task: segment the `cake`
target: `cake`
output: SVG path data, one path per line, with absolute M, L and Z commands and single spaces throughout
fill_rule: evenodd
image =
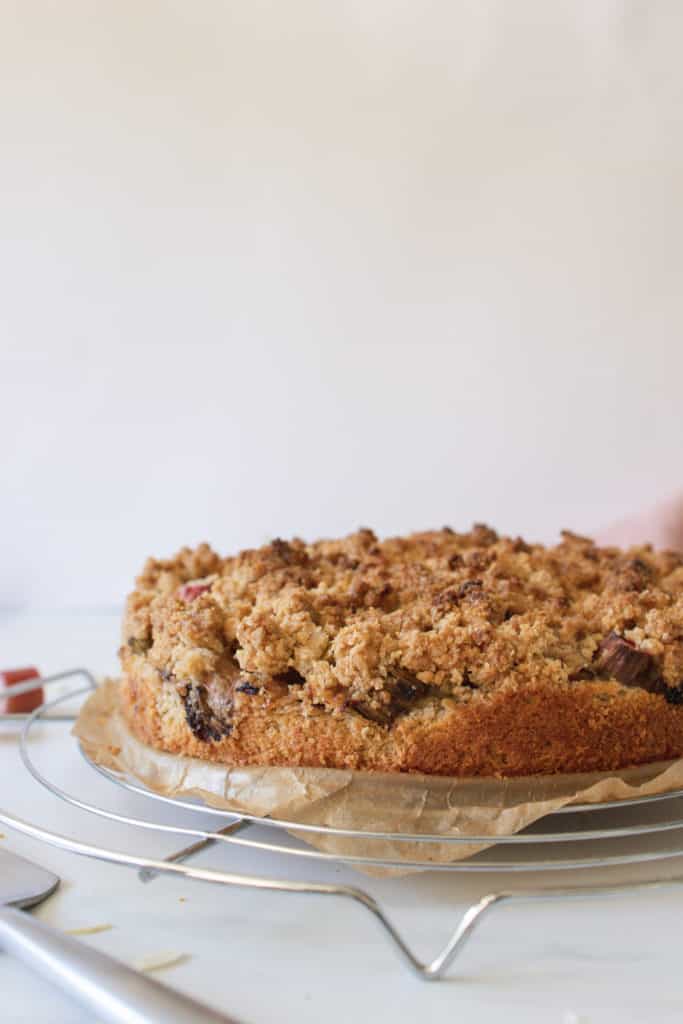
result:
M 166 560 L 148 560 L 126 605 L 121 651 L 120 707 L 133 734 L 154 748 L 234 766 L 312 766 L 369 771 L 496 777 L 615 769 L 683 755 L 683 555 L 644 546 L 623 551 L 564 530 L 557 546 L 544 546 L 498 535 L 488 526 L 478 525 L 458 534 L 449 528 L 380 540 L 367 528 L 339 540 L 280 540 L 224 559 L 204 543 Z

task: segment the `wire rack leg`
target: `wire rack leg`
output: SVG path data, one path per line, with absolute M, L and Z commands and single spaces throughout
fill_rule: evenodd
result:
M 468 910 L 445 949 L 431 962 L 423 963 L 415 955 L 374 898 L 362 890 L 344 885 L 308 883 L 241 875 L 148 858 L 95 846 L 36 826 L 0 809 L 0 822 L 30 837 L 67 851 L 101 861 L 210 883 L 267 891 L 327 896 L 349 899 L 371 913 L 400 956 L 420 978 L 433 979 L 441 976 L 462 948 L 484 913 L 508 894 L 492 894 Z
M 183 848 L 164 858 L 164 862 L 171 863 L 178 863 L 186 861 L 205 849 L 214 845 L 220 837 L 232 836 L 252 824 L 241 819 L 215 832 L 215 838 L 209 837 L 202 839 Z M 141 869 L 138 873 L 139 880 L 146 883 L 158 877 L 158 872 L 148 869 Z
M 424 963 L 416 956 L 375 899 L 363 890 L 343 885 L 309 883 L 242 875 L 194 867 L 185 864 L 162 861 L 95 846 L 41 828 L 0 810 L 0 822 L 30 837 L 76 854 L 106 862 L 211 883 L 265 891 L 328 896 L 349 899 L 360 905 L 374 917 L 398 954 L 417 976 L 424 980 L 435 980 L 443 976 L 447 969 L 462 952 L 475 930 L 492 909 L 515 902 L 577 899 L 616 895 L 621 892 L 670 887 L 681 884 L 681 878 L 664 882 L 626 883 L 611 887 L 581 887 L 525 892 L 507 892 L 491 893 L 469 908 L 464 914 L 449 941 L 433 960 Z

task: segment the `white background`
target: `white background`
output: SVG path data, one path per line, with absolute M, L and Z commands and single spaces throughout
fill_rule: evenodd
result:
M 550 540 L 562 525 L 585 531 L 679 486 L 682 422 L 683 8 L 678 2 L 390 2 L 386 0 L 164 3 L 6 0 L 0 4 L 0 429 L 0 606 L 45 608 L 116 605 L 145 558 L 205 539 L 224 551 L 295 533 L 311 538 L 370 525 L 382 533 L 486 519 L 504 530 Z

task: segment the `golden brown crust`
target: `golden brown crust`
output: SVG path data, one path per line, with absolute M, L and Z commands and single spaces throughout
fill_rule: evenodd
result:
M 683 559 L 673 553 L 595 547 L 591 541 L 565 532 L 561 545 L 548 548 L 502 537 L 480 525 L 465 535 L 446 530 L 379 542 L 370 531 L 316 544 L 279 542 L 223 560 L 204 545 L 166 562 L 149 561 L 129 600 L 124 623 L 122 705 L 131 727 L 141 739 L 161 749 L 230 764 L 304 765 L 456 775 L 510 775 L 610 769 L 683 755 Z

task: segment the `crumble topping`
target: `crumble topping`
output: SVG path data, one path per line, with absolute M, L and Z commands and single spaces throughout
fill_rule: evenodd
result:
M 143 658 L 182 699 L 189 728 L 202 740 L 218 739 L 239 728 L 240 715 L 252 700 L 276 709 L 296 700 L 305 713 L 352 713 L 387 729 L 400 715 L 437 710 L 440 705 L 481 699 L 493 690 L 542 683 L 562 687 L 612 681 L 623 687 L 640 687 L 678 704 L 683 696 L 683 556 L 642 546 L 628 551 L 597 547 L 591 540 L 564 530 L 560 544 L 548 547 L 498 535 L 488 526 L 478 525 L 462 534 L 448 528 L 380 541 L 369 528 L 339 540 L 276 540 L 264 547 L 222 559 L 207 545 L 182 550 L 170 560 L 148 560 L 127 603 L 121 658 Z

